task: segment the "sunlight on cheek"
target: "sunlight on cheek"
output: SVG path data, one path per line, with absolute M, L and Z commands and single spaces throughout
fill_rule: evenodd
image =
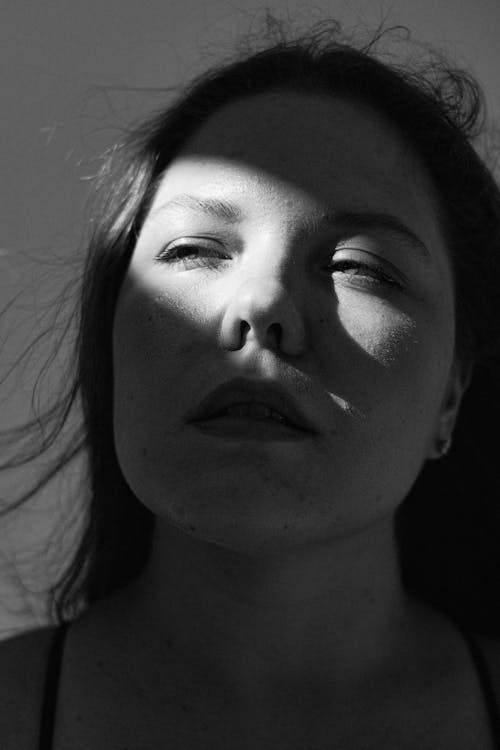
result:
M 367 354 L 385 368 L 391 367 L 400 360 L 412 355 L 412 350 L 416 350 L 420 342 L 417 333 L 417 323 L 415 319 L 399 310 L 384 304 L 377 304 L 372 300 L 370 304 L 357 306 L 345 306 L 339 305 L 338 311 L 340 323 L 349 337 Z

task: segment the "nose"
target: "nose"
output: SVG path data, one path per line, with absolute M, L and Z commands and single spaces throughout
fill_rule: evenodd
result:
M 237 287 L 226 310 L 222 323 L 222 338 L 225 349 L 234 351 L 243 348 L 247 341 L 254 341 L 263 347 L 279 350 L 283 353 L 292 356 L 300 354 L 305 348 L 305 329 L 303 319 L 282 279 L 269 276 L 259 276 L 244 281 Z

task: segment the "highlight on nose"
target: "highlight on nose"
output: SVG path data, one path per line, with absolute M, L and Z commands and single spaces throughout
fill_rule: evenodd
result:
M 285 354 L 297 356 L 306 347 L 304 322 L 291 294 L 281 282 L 274 282 L 269 279 L 246 281 L 242 289 L 236 290 L 224 314 L 222 325 L 222 339 L 226 348 L 233 351 L 242 348 L 247 340 L 256 340 L 263 346 L 270 346 L 281 349 Z

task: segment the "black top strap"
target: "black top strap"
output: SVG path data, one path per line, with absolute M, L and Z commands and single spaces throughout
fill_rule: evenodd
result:
M 59 626 L 56 631 L 50 648 L 47 667 L 41 719 L 40 732 L 39 750 L 51 750 L 53 741 L 55 713 L 56 712 L 58 688 L 62 655 L 65 637 L 69 623 L 66 622 Z
M 468 646 L 470 653 L 475 664 L 482 688 L 485 701 L 489 716 L 492 735 L 496 749 L 500 750 L 500 662 L 499 658 L 500 646 L 499 642 L 492 642 L 491 655 L 488 646 L 489 638 L 472 634 L 465 629 L 459 628 Z

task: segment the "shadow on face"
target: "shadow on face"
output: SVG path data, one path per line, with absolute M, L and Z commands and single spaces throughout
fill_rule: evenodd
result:
M 430 451 L 439 424 L 455 418 L 461 390 L 453 368 L 455 326 L 452 275 L 448 255 L 438 225 L 434 187 L 415 153 L 388 121 L 365 106 L 327 97 L 269 91 L 225 106 L 205 122 L 168 167 L 139 236 L 117 304 L 113 335 L 115 442 L 121 469 L 134 494 L 157 516 L 198 537 L 234 549 L 259 550 L 315 544 L 355 533 L 393 514 L 413 484 Z M 184 421 L 185 413 L 218 385 L 239 374 L 279 382 L 290 392 L 317 427 L 317 435 L 297 442 L 228 440 L 203 434 Z

